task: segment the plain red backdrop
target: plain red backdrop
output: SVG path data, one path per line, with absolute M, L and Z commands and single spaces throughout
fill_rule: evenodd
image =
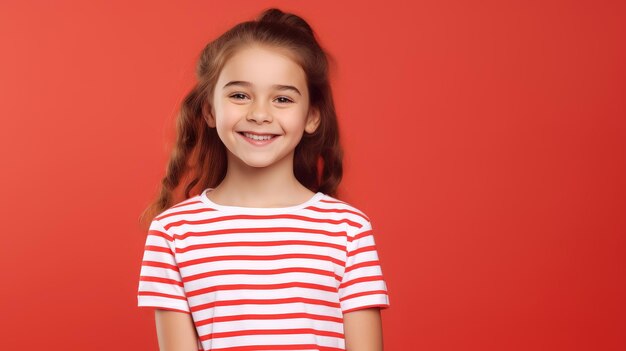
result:
M 332 78 L 346 156 L 342 198 L 369 213 L 376 231 L 379 253 L 390 294 L 391 308 L 383 312 L 385 350 L 626 350 L 626 52 L 624 41 L 626 10 L 624 1 L 386 1 L 371 2 L 289 1 L 3 1 L 0 7 L 0 139 L 2 154 L 2 221 L 0 343 L 1 350 L 157 350 L 152 311 L 136 308 L 136 291 L 145 234 L 138 225 L 138 216 L 156 192 L 173 141 L 175 110 L 193 81 L 194 61 L 204 45 L 235 23 L 255 17 L 263 8 L 274 6 L 300 14 L 312 24 L 321 42 L 338 61 Z

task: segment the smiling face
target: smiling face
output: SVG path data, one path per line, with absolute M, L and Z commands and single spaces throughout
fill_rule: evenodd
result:
M 267 167 L 279 164 L 293 165 L 293 157 L 295 148 L 301 139 L 304 132 L 313 133 L 319 123 L 319 115 L 316 109 L 309 109 L 309 94 L 304 70 L 283 51 L 261 46 L 252 46 L 240 50 L 228 60 L 221 71 L 214 90 L 212 112 L 206 116 L 208 125 L 214 128 L 227 149 L 228 162 L 241 162 L 251 167 Z

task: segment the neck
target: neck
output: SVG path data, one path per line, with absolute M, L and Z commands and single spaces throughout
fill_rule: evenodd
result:
M 268 167 L 250 167 L 232 154 L 228 153 L 228 166 L 226 175 L 223 181 L 208 195 L 214 202 L 225 205 L 253 207 L 280 207 L 296 205 L 306 201 L 314 194 L 299 182 L 293 172 L 293 153 Z

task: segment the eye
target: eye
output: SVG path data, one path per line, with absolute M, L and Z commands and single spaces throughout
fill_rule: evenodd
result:
M 241 93 L 236 93 L 232 94 L 228 97 L 235 98 L 237 100 L 241 100 L 246 98 L 247 96 L 245 94 Z
M 294 101 L 290 99 L 290 98 L 282 96 L 278 97 L 277 96 L 276 100 L 279 100 L 280 103 L 291 103 Z

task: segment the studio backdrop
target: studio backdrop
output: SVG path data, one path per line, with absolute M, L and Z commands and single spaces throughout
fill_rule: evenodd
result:
M 236 23 L 252 18 L 266 8 L 275 7 L 300 15 L 312 24 L 322 45 L 334 57 L 331 76 L 345 156 L 345 172 L 338 197 L 368 213 L 374 227 L 381 264 L 389 290 L 390 307 L 382 312 L 385 350 L 626 350 L 626 88 L 625 3 L 621 1 L 266 1 L 3 1 L 0 5 L 0 149 L 2 153 L 2 209 L 0 309 L 0 350 L 157 350 L 153 311 L 138 308 L 136 294 L 146 231 L 139 224 L 139 216 L 156 194 L 174 139 L 176 112 L 182 98 L 194 83 L 194 63 L 205 44 Z

